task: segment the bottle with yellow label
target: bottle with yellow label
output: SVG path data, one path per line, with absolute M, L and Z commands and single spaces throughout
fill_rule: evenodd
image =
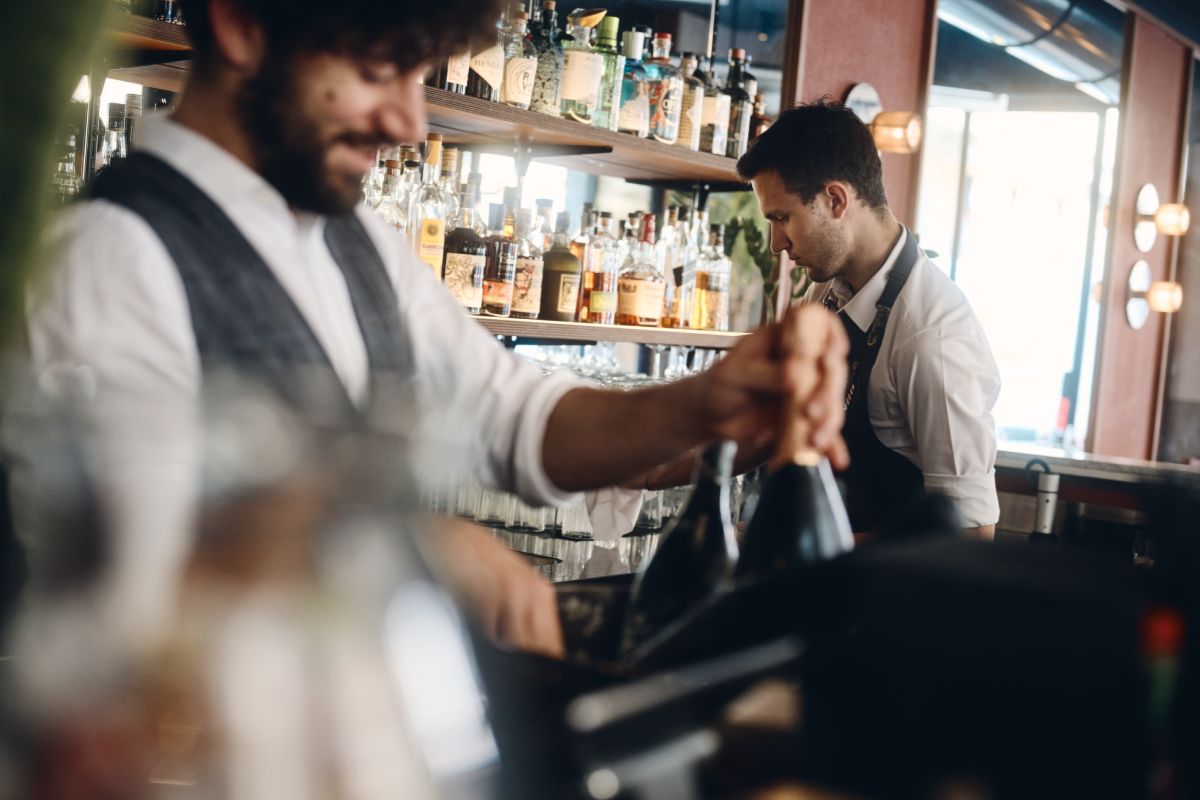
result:
M 422 183 L 413 195 L 409 209 L 409 239 L 418 257 L 428 265 L 440 279 L 443 262 L 446 219 L 446 202 L 438 185 L 440 180 L 442 135 L 430 133 L 425 144 L 423 163 Z

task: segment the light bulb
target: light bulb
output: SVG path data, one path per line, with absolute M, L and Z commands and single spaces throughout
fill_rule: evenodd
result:
M 920 115 L 910 112 L 881 112 L 875 116 L 870 125 L 877 149 L 883 152 L 908 154 L 915 153 L 920 145 L 922 137 L 922 125 Z
M 1188 208 L 1181 204 L 1164 204 L 1159 206 L 1154 216 L 1155 224 L 1158 232 L 1166 235 L 1179 236 L 1186 234 L 1190 221 L 1190 214 Z
M 1182 287 L 1178 282 L 1160 281 L 1151 284 L 1145 295 L 1148 304 L 1151 310 L 1166 313 L 1173 313 L 1179 310 L 1182 304 Z

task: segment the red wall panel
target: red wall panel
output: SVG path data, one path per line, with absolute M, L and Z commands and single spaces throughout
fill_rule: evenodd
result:
M 885 111 L 914 111 L 924 114 L 936 34 L 936 0 L 803 0 L 806 5 L 803 31 L 804 43 L 799 100 L 806 101 L 828 94 L 840 102 L 854 83 L 869 83 L 878 91 Z M 898 219 L 911 227 L 915 224 L 915 200 L 919 171 L 918 155 L 885 154 L 881 155 L 884 180 L 890 206 Z
M 1151 252 L 1139 252 L 1133 238 L 1136 196 L 1143 185 L 1151 182 L 1157 188 L 1161 202 L 1175 202 L 1179 194 L 1187 84 L 1193 56 L 1188 48 L 1146 19 L 1131 12 L 1127 21 L 1121 128 L 1110 213 L 1109 260 L 1104 279 L 1103 311 L 1088 449 L 1099 454 L 1144 459 L 1151 457 L 1165 316 L 1152 312 L 1143 328 L 1134 330 L 1125 318 L 1125 289 L 1131 269 L 1138 260 L 1146 259 L 1154 280 L 1167 280 L 1170 274 L 1171 238 L 1160 234 Z

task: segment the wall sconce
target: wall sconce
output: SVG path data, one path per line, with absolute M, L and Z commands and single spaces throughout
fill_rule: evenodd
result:
M 1134 232 L 1135 244 L 1141 252 L 1148 252 L 1154 245 L 1158 234 L 1181 236 L 1187 232 L 1190 221 L 1190 214 L 1186 206 L 1179 204 L 1159 204 L 1159 196 L 1153 184 L 1146 184 L 1139 191 L 1136 202 L 1135 227 Z
M 922 137 L 922 124 L 920 115 L 912 112 L 881 112 L 875 116 L 870 125 L 877 149 L 883 152 L 907 154 L 915 153 L 919 148 Z
M 1145 260 L 1138 260 L 1132 269 L 1126 287 L 1126 315 L 1128 323 L 1135 329 L 1143 328 L 1151 311 L 1166 313 L 1174 313 L 1181 308 L 1183 296 L 1181 284 L 1168 281 L 1153 282 L 1149 266 Z

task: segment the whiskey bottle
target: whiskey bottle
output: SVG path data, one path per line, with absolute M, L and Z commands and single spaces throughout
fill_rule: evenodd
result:
M 459 225 L 447 234 L 445 242 L 445 255 L 443 271 L 443 282 L 470 314 L 480 314 L 482 309 L 483 280 L 486 261 L 486 247 L 483 238 L 475 229 L 476 206 L 475 187 L 469 183 L 461 192 L 459 206 Z
M 526 38 L 527 14 L 523 12 L 513 15 L 512 30 L 505 35 L 504 70 L 500 96 L 500 103 L 528 110 L 531 101 L 537 66 L 537 52 L 532 42 Z
M 466 94 L 470 96 L 495 102 L 499 100 L 500 87 L 503 79 L 504 61 L 504 33 L 498 24 L 496 32 L 496 44 L 478 53 L 474 53 L 470 58 Z
M 668 211 L 668 221 L 656 246 L 660 253 L 655 258 L 662 267 L 662 273 L 665 280 L 665 294 L 661 326 L 665 328 L 683 328 L 684 312 L 683 281 L 685 268 L 684 261 L 686 250 L 684 242 L 688 219 L 682 215 L 689 210 L 670 207 Z
M 604 65 L 604 56 L 590 44 L 592 29 L 602 18 L 605 11 L 570 16 L 569 34 L 573 40 L 563 48 L 564 60 L 561 87 L 561 116 L 589 125 L 593 123 L 599 104 L 600 83 Z
M 586 264 L 586 249 L 591 237 L 595 235 L 598 217 L 593 211 L 593 203 L 585 202 L 583 206 L 578 234 L 570 241 L 568 246 L 570 251 L 582 264 Z
M 532 211 L 528 209 L 519 209 L 515 215 L 515 240 L 518 246 L 516 268 L 514 275 L 514 288 L 510 316 L 517 318 L 537 319 L 540 313 L 543 282 L 544 259 L 542 251 L 530 240 Z
M 486 315 L 491 316 L 506 317 L 510 315 L 513 293 L 517 254 L 517 246 L 510 236 L 506 236 L 504 230 L 507 210 L 503 204 L 490 204 L 488 234 L 485 239 L 485 268 L 483 282 L 482 312 Z
M 710 228 L 709 244 L 702 256 L 696 273 L 691 320 L 691 327 L 698 330 L 727 331 L 729 326 L 730 281 L 732 268 L 731 261 L 724 251 L 724 224 L 713 224 Z
M 745 49 L 735 48 L 729 51 L 729 66 L 724 93 L 730 98 L 728 134 L 725 155 L 730 158 L 739 158 L 745 153 L 749 140 L 750 124 L 753 113 L 753 97 L 747 93 L 743 85 L 743 67 L 745 59 Z
M 529 110 L 553 116 L 559 116 L 561 103 L 561 84 L 564 61 L 563 44 L 557 26 L 556 0 L 543 0 L 540 24 L 532 27 L 531 37 L 538 55 L 538 62 Z
M 709 447 L 697 459 L 691 494 L 683 511 L 663 534 L 656 553 L 634 582 L 622 642 L 622 652 L 627 658 L 650 646 L 690 611 L 726 589 L 738 558 L 738 549 L 731 520 L 730 483 L 736 443 L 725 441 Z
M 557 217 L 552 245 L 544 254 L 543 280 L 540 319 L 565 322 L 577 321 L 580 303 L 580 288 L 582 273 L 582 266 L 579 260 L 568 247 L 568 234 L 570 226 L 570 212 L 563 211 Z
M 612 212 L 600 212 L 596 233 L 590 237 L 585 254 L 579 318 L 580 322 L 608 325 L 614 324 L 617 310 L 617 275 L 619 267 L 617 242 L 612 234 Z
M 425 146 L 422 182 L 413 195 L 409 208 L 409 239 L 419 258 L 427 264 L 440 278 L 442 268 L 446 218 L 446 204 L 438 185 L 440 177 L 442 135 L 429 133 Z
M 704 84 L 704 97 L 701 114 L 700 148 L 702 152 L 711 153 L 722 156 L 726 154 L 730 111 L 730 96 L 722 91 L 715 77 L 710 63 L 703 76 Z
M 619 24 L 619 17 L 607 16 L 600 22 L 597 32 L 596 50 L 604 57 L 604 63 L 600 85 L 600 95 L 599 104 L 593 125 L 610 130 L 617 130 L 617 116 L 620 105 L 622 84 L 624 75 L 625 57 L 617 47 Z
M 649 214 L 643 218 L 643 238 L 636 248 L 633 263 L 618 276 L 618 301 L 617 324 L 647 327 L 658 327 L 662 315 L 666 285 L 663 275 L 654 262 L 655 215 Z
M 623 33 L 622 50 L 625 60 L 624 72 L 616 131 L 644 138 L 649 135 L 650 113 L 650 97 L 651 87 L 648 74 L 642 62 L 645 33 L 637 27 Z
M 678 136 L 675 144 L 695 151 L 700 149 L 701 118 L 704 99 L 704 83 L 696 74 L 700 58 L 695 53 L 681 53 L 681 72 L 684 82 L 681 98 L 681 105 Z
M 659 33 L 653 39 L 653 57 L 647 60 L 645 65 L 649 74 L 651 88 L 650 95 L 650 116 L 649 127 L 651 139 L 667 144 L 675 144 L 678 140 L 684 84 L 682 72 L 670 63 L 671 35 L 667 33 Z

